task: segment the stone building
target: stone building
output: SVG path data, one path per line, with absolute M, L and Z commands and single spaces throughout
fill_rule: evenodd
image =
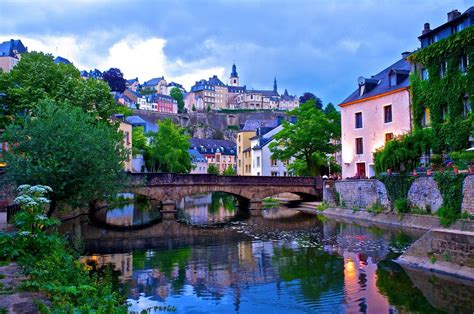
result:
M 141 89 L 151 89 L 155 90 L 158 94 L 167 95 L 169 95 L 168 88 L 168 84 L 164 78 L 164 76 L 156 78 L 154 78 L 149 80 L 145 82 L 141 85 Z
M 17 40 L 11 39 L 11 40 L 0 43 L 0 69 L 5 72 L 8 72 L 12 70 L 14 66 L 18 63 L 21 57 L 21 54 L 28 52 L 27 47 L 24 46 L 21 40 Z

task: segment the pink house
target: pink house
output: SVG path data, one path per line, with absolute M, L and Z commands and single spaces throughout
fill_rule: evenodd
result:
M 411 131 L 410 93 L 409 86 L 410 63 L 406 59 L 410 53 L 402 53 L 403 58 L 369 79 L 362 77 L 358 78 L 358 89 L 355 91 L 340 104 L 342 132 L 341 136 L 342 150 L 342 174 L 343 178 L 358 176 L 363 177 L 370 177 L 375 175 L 373 153 L 396 136 Z
M 151 104 L 151 110 L 154 111 L 164 113 L 177 114 L 178 112 L 178 108 L 177 101 L 173 98 L 171 96 L 160 94 L 152 94 L 147 97 L 147 102 Z

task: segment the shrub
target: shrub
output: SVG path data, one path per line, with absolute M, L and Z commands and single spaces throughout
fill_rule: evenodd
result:
M 438 209 L 438 214 L 441 218 L 441 224 L 445 226 L 449 225 L 459 218 L 461 213 L 461 208 L 463 196 L 462 192 L 463 182 L 466 175 L 460 174 L 455 174 L 452 172 L 445 172 L 441 173 L 438 173 L 434 176 L 443 199 L 442 206 Z
M 407 199 L 400 198 L 395 201 L 395 208 L 396 212 L 400 214 L 404 213 L 408 213 L 410 212 L 410 208 L 409 203 Z
M 368 209 L 368 212 L 376 214 L 378 214 L 384 211 L 385 209 L 383 205 L 378 200 L 372 204 Z
M 327 209 L 328 207 L 329 209 L 329 205 L 327 203 L 323 202 L 322 203 L 316 206 L 316 210 L 318 211 L 322 211 L 321 212 Z

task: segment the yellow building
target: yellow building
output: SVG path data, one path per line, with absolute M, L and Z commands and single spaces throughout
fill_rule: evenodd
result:
M 251 175 L 251 153 L 250 155 L 251 147 L 251 143 L 250 138 L 256 136 L 256 131 L 240 131 L 237 135 L 237 174 L 242 176 L 245 175 Z

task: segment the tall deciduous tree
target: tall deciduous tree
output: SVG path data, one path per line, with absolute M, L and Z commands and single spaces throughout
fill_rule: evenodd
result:
M 178 107 L 178 112 L 181 113 L 184 111 L 184 98 L 182 93 L 178 88 L 174 87 L 173 87 L 170 92 L 170 96 L 177 101 Z
M 118 92 L 122 93 L 126 88 L 126 81 L 123 76 L 123 74 L 120 69 L 116 68 L 111 68 L 107 71 L 103 72 L 103 80 L 107 82 L 111 90 L 111 91 Z
M 116 106 L 107 84 L 101 80 L 91 79 L 85 80 L 80 77 L 80 72 L 71 64 L 55 63 L 51 55 L 37 52 L 32 52 L 23 55 L 18 64 L 8 73 L 0 72 L 0 93 L 6 94 L 0 101 L 2 105 L 4 117 L 9 117 L 0 120 L 6 125 L 15 119 L 27 117 L 35 112 L 38 101 L 49 99 L 59 104 L 66 102 L 72 106 L 81 108 L 90 114 L 105 120 L 109 118 Z M 1 129 L 5 126 L 0 125 Z
M 270 147 L 272 154 L 272 158 L 283 160 L 288 160 L 294 157 L 295 161 L 290 165 L 291 169 L 299 175 L 309 175 L 314 176 L 320 174 L 322 169 L 327 166 L 328 158 L 327 156 L 336 152 L 340 146 L 333 140 L 340 137 L 340 128 L 339 123 L 327 115 L 322 111 L 316 108 L 314 98 L 296 108 L 287 114 L 297 117 L 297 122 L 293 124 L 286 121 L 283 122 L 283 129 L 274 136 L 275 142 L 271 143 Z
M 310 100 L 314 100 L 314 104 L 316 107 L 316 108 L 321 110 L 322 108 L 322 103 L 321 99 L 316 96 L 312 93 L 308 92 L 305 92 L 299 99 L 300 104 L 303 104 Z
M 104 121 L 99 121 L 79 108 L 72 107 L 64 103 L 59 105 L 50 100 L 40 102 L 34 113 L 35 117 L 24 120 L 23 125 L 11 125 L 7 126 L 4 136 L 7 141 L 13 143 L 11 151 L 7 152 L 5 158 L 8 165 L 7 177 L 15 184 L 46 185 L 53 189 L 50 213 L 54 211 L 56 204 L 67 204 L 74 208 L 86 205 L 88 202 L 110 196 L 117 192 L 123 171 L 123 162 L 128 154 L 122 144 L 123 135 L 112 126 Z
M 165 120 L 158 122 L 158 131 L 152 134 L 148 150 L 148 170 L 163 172 L 186 173 L 191 171 L 192 167 L 191 158 L 188 151 L 190 147 L 189 138 L 185 133 L 185 130 L 179 126 L 174 124 L 171 119 L 165 119 Z

